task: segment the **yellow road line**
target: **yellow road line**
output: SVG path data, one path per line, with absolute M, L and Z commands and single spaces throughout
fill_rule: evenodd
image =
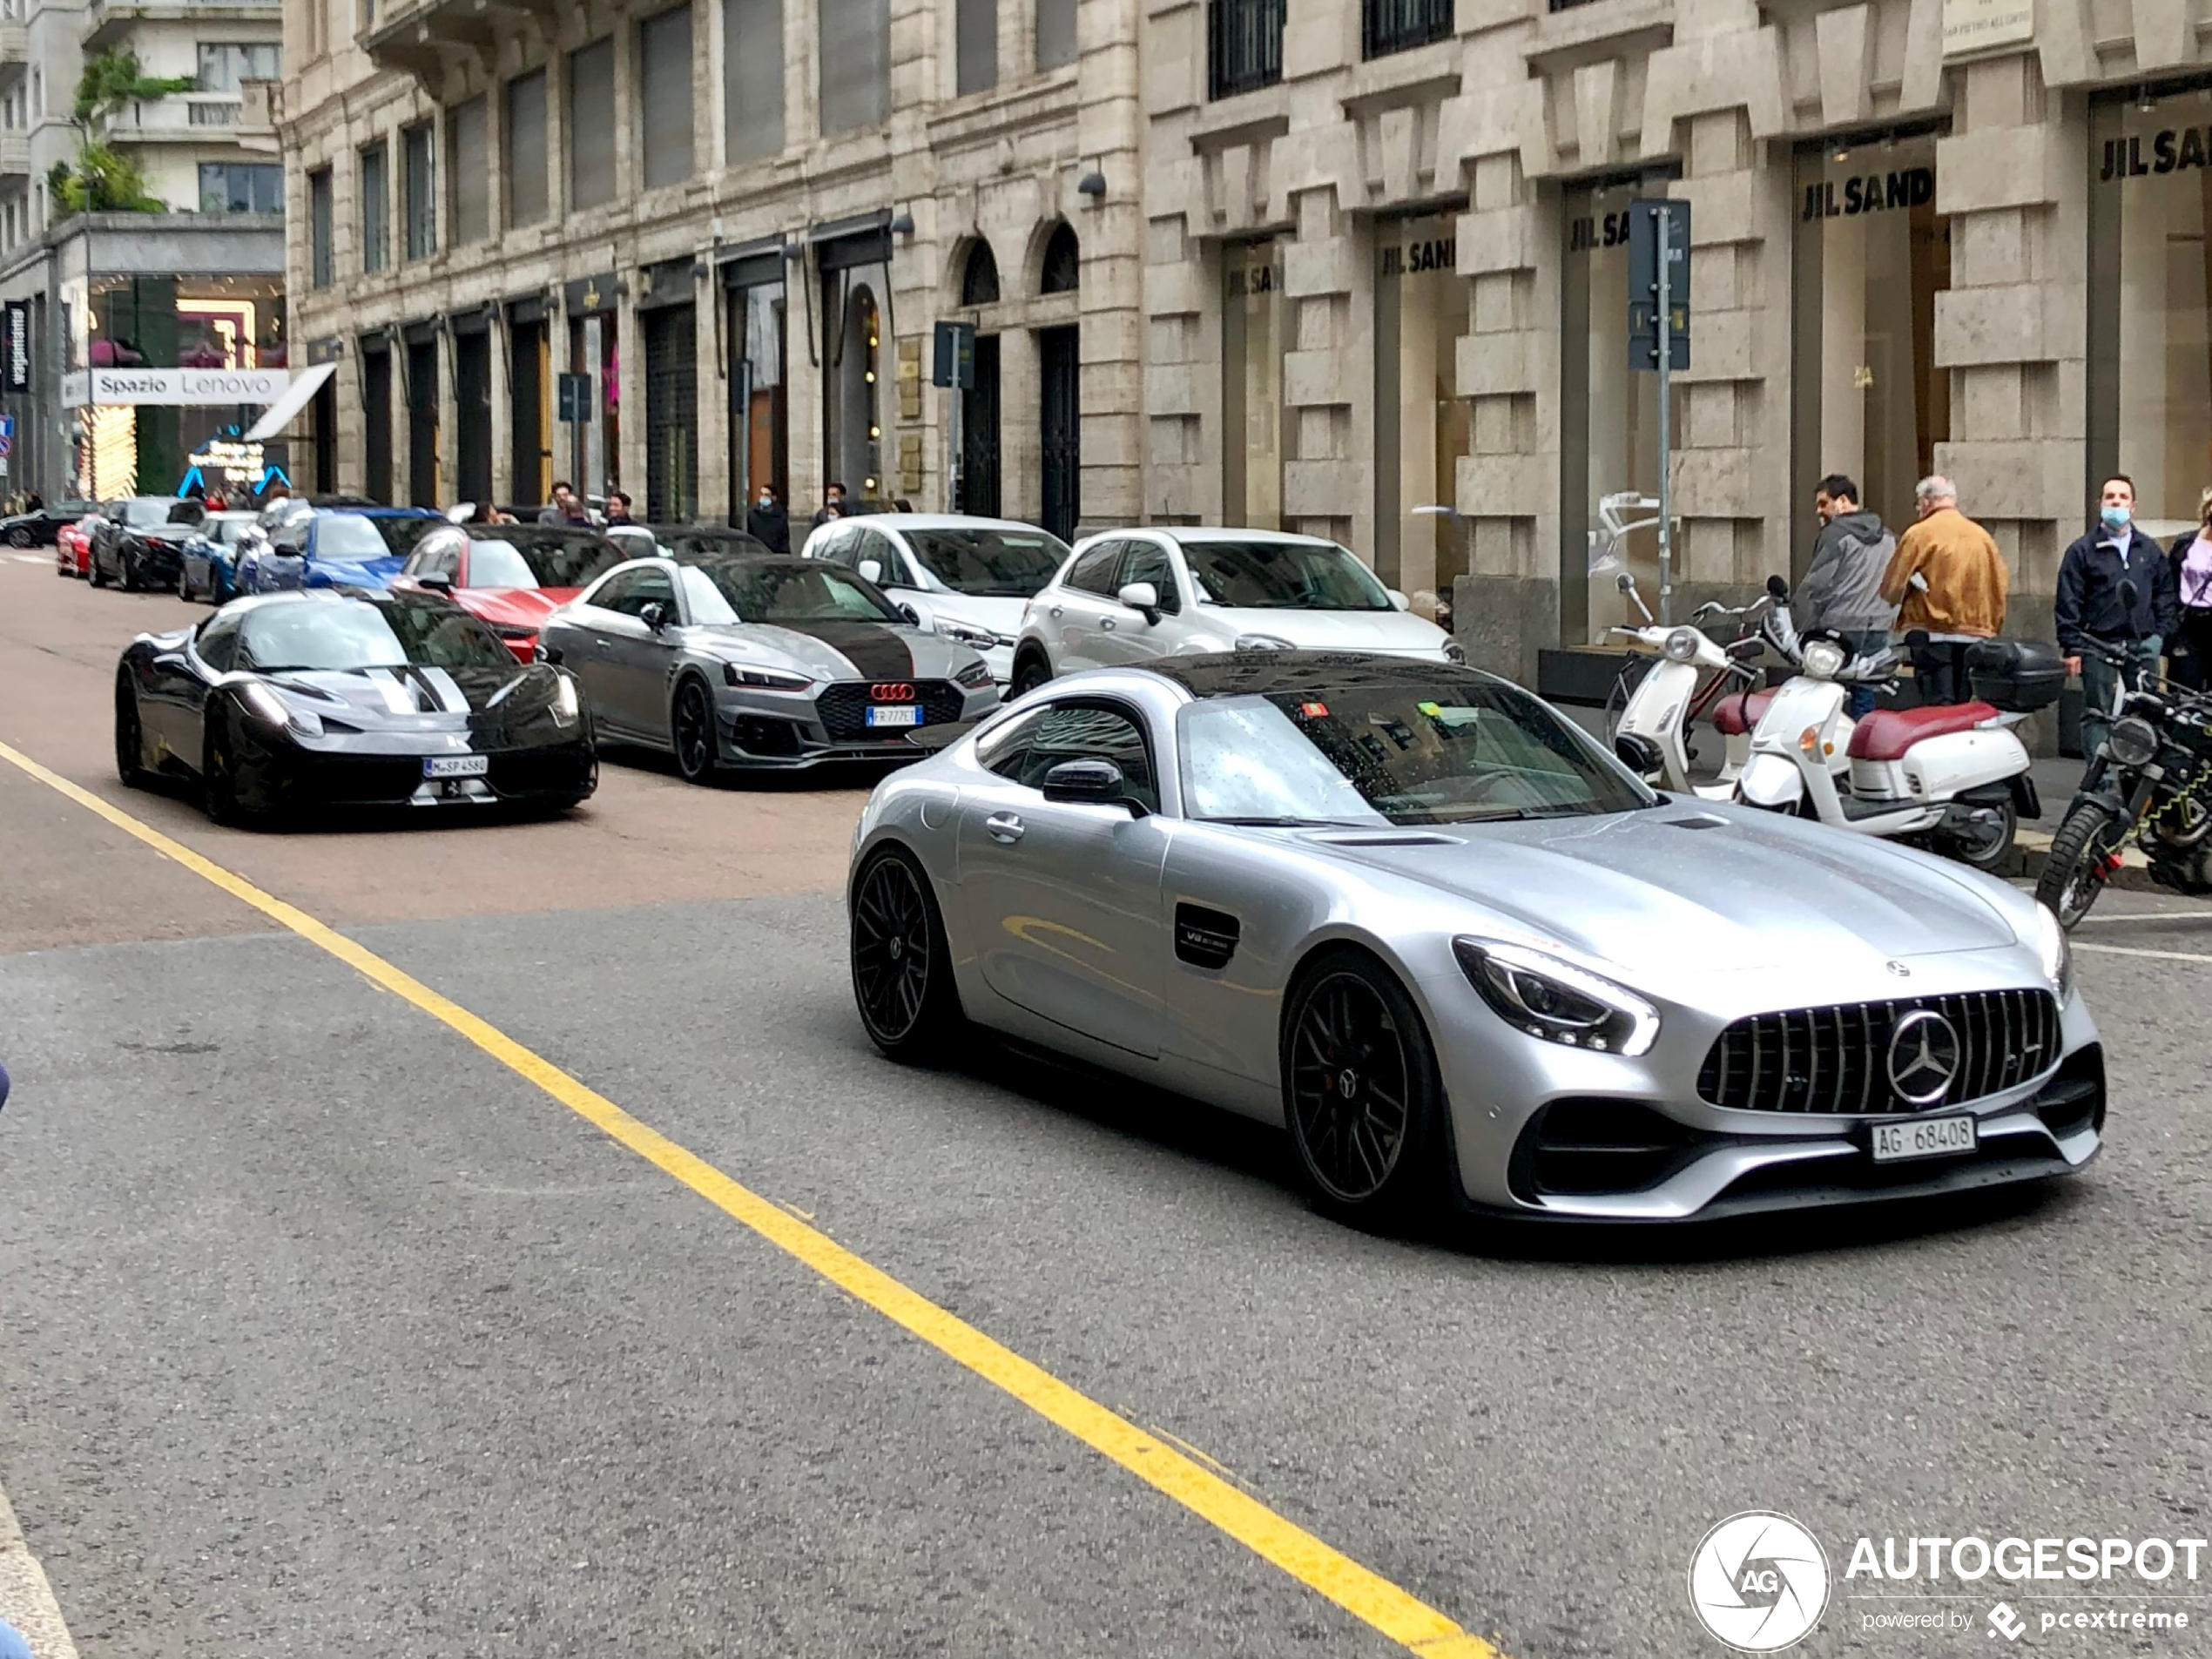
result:
M 345 935 L 0 742 L 0 758 L 240 900 L 442 1023 L 766 1240 L 1386 1636 L 1426 1659 L 1501 1659 L 1495 1649 L 1399 1587 L 1356 1562 L 1184 1454 L 957 1318 L 661 1134 L 523 1045 Z

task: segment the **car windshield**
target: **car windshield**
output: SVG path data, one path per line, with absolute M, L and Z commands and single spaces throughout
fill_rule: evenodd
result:
M 122 502 L 113 517 L 132 528 L 149 527 L 167 523 L 173 502 L 172 498 L 136 498 Z
M 517 526 L 489 536 L 472 529 L 469 556 L 469 586 L 481 588 L 577 590 L 632 555 L 596 534 Z
M 1028 597 L 1039 591 L 1069 556 L 1068 547 L 1046 531 L 932 528 L 901 530 L 927 576 L 945 590 L 978 597 Z
M 256 522 L 256 516 L 250 513 L 232 513 L 210 516 L 203 523 L 201 533 L 215 543 L 228 545 L 236 544 L 246 530 Z
M 1422 825 L 1588 815 L 1630 810 L 1657 799 L 1567 721 L 1525 691 L 1468 672 L 1440 670 L 1432 682 L 1402 680 L 1312 692 L 1275 692 L 1202 699 L 1179 715 L 1187 798 L 1193 818 L 1239 822 Z
M 255 671 L 341 671 L 415 665 L 454 668 L 517 666 L 509 648 L 475 618 L 448 604 L 307 599 L 260 605 L 247 617 L 241 630 L 239 665 Z
M 687 559 L 700 556 L 724 555 L 772 557 L 772 551 L 765 544 L 740 530 L 711 527 L 660 527 L 651 531 L 654 551 L 671 556 Z
M 873 586 L 851 573 L 814 560 L 705 558 L 689 567 L 701 571 L 740 620 L 749 623 L 817 620 L 845 620 L 898 623 L 905 619 Z M 700 622 L 726 621 L 733 618 L 699 614 L 695 603 L 694 616 Z M 698 595 L 698 587 L 687 582 L 687 595 Z
M 1374 611 L 1393 609 L 1387 590 L 1354 555 L 1338 544 L 1315 542 L 1231 542 L 1204 540 L 1184 542 L 1183 550 L 1197 588 L 1198 602 L 1234 608 L 1330 610 Z

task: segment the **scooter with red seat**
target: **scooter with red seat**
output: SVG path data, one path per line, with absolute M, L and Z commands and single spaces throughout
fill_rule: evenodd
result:
M 1736 777 L 1748 755 L 1750 725 L 1742 712 L 1746 695 L 1764 698 L 1766 692 L 1727 690 L 1730 685 L 1755 686 L 1757 678 L 1750 664 L 1764 648 L 1757 636 L 1743 634 L 1723 645 L 1704 631 L 1716 618 L 1734 618 L 1739 628 L 1769 603 L 1764 595 L 1750 606 L 1730 609 L 1711 602 L 1699 607 L 1689 624 L 1671 627 L 1658 624 L 1642 601 L 1631 575 L 1624 571 L 1616 577 L 1616 589 L 1643 615 L 1644 627 L 1615 625 L 1607 631 L 1625 640 L 1632 649 L 1656 658 L 1635 676 L 1625 669 L 1614 691 L 1618 714 L 1608 705 L 1608 734 L 1617 745 L 1622 736 L 1650 742 L 1657 756 L 1651 780 L 1675 792 L 1692 792 L 1687 728 L 1710 708 L 1726 740 L 1723 763 L 1717 783 L 1698 786 L 1694 792 L 1712 799 L 1732 799 Z M 1737 711 L 1732 727 L 1723 716 L 1731 705 Z
M 1854 723 L 1844 711 L 1853 685 L 1893 682 L 1898 664 L 1891 649 L 1858 659 L 1841 635 L 1819 628 L 1799 636 L 1791 620 L 1787 584 L 1777 576 L 1767 583 L 1774 602 L 1762 630 L 1769 645 L 1798 671 L 1774 691 L 1751 736 L 1751 752 L 1737 781 L 1737 799 L 1804 816 L 1847 832 L 1919 841 L 1979 869 L 1998 869 L 2012 852 L 2020 817 L 2040 815 L 2028 753 L 2015 729 L 2034 707 L 2047 706 L 2064 681 L 2054 648 L 2028 642 L 1988 641 L 1969 651 L 1968 666 L 1978 699 L 1963 705 L 1877 710 Z

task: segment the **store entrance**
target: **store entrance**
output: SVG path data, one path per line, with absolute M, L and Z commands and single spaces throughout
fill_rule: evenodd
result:
M 967 395 L 962 428 L 962 489 L 959 509 L 975 516 L 999 516 L 1001 510 L 1000 430 L 1001 390 L 1001 339 L 995 334 L 975 338 L 974 361 L 974 386 Z
M 1073 541 L 1081 514 L 1080 467 L 1079 333 L 1075 325 L 1037 331 L 1042 395 L 1042 527 L 1063 541 Z

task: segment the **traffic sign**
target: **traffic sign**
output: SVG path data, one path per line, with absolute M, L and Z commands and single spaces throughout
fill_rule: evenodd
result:
M 974 353 L 975 328 L 972 323 L 941 320 L 934 325 L 933 384 L 938 387 L 972 389 L 974 385 Z
M 562 372 L 557 376 L 557 419 L 563 422 L 581 422 L 590 420 L 592 398 L 590 374 L 584 373 Z
M 1629 368 L 1637 370 L 1658 369 L 1661 215 L 1666 215 L 1667 287 L 1669 371 L 1689 368 L 1689 250 L 1691 206 L 1688 201 L 1644 199 L 1632 202 L 1629 208 Z

